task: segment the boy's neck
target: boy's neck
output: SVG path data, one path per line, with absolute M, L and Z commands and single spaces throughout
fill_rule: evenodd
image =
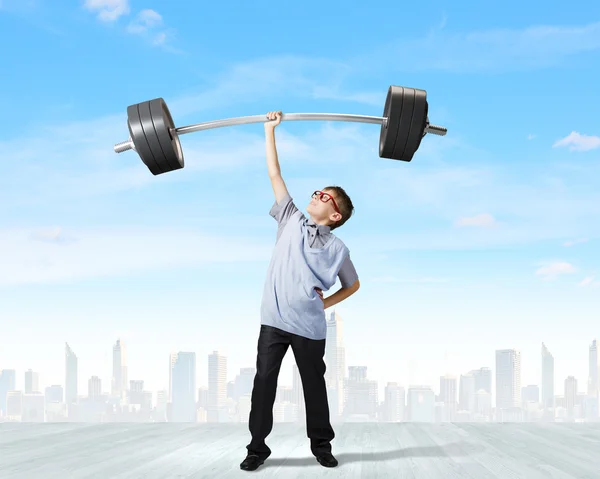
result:
M 320 222 L 315 219 L 312 215 L 309 215 L 311 220 L 316 224 L 318 225 L 329 226 L 329 224 L 327 220 L 321 220 Z

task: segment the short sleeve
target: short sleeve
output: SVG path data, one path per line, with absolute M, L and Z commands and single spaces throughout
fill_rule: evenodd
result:
M 348 255 L 342 265 L 338 274 L 342 288 L 347 288 L 351 286 L 358 280 L 358 276 L 356 270 L 352 261 Z
M 281 225 L 285 223 L 293 214 L 299 211 L 288 193 L 279 203 L 275 202 L 271 208 L 269 214 Z

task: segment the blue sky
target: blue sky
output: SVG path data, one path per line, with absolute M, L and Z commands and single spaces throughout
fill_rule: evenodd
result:
M 540 382 L 540 347 L 543 340 L 555 356 L 557 393 L 561 393 L 566 375 L 575 375 L 583 392 L 587 379 L 587 348 L 598 333 L 600 286 L 600 132 L 597 126 L 600 35 L 600 5 L 580 1 L 568 9 L 543 3 L 459 6 L 434 0 L 427 6 L 389 2 L 351 7 L 342 2 L 213 3 L 187 2 L 174 8 L 164 1 L 96 0 L 63 2 L 0 0 L 0 44 L 2 49 L 0 159 L 0 368 L 17 368 L 19 385 L 27 368 L 41 372 L 42 386 L 63 382 L 63 346 L 68 341 L 80 359 L 80 390 L 87 391 L 87 378 L 98 374 L 109 387 L 111 346 L 120 336 L 128 347 L 130 379 L 144 379 L 149 390 L 166 387 L 170 351 L 197 351 L 200 384 L 206 383 L 207 355 L 216 349 L 228 356 L 228 380 L 254 362 L 262 287 L 277 227 L 268 213 L 274 199 L 265 168 L 263 126 L 249 125 L 182 136 L 186 169 L 154 178 L 133 152 L 114 155 L 112 145 L 127 138 L 126 106 L 160 96 L 166 100 L 178 125 L 270 111 L 354 113 L 380 116 L 389 84 L 427 89 L 430 121 L 448 127 L 447 137 L 427 136 L 410 164 L 377 157 L 379 129 L 374 125 L 311 122 L 282 124 L 276 131 L 282 172 L 295 201 L 304 209 L 311 192 L 328 184 L 341 184 L 353 198 L 357 214 L 337 233 L 348 246 L 362 283 L 361 291 L 336 308 L 344 320 L 348 365 L 366 365 L 373 380 L 439 385 L 439 375 L 494 365 L 494 349 L 515 348 L 522 350 L 523 385 Z M 291 384 L 292 353 L 285 360 L 280 382 Z

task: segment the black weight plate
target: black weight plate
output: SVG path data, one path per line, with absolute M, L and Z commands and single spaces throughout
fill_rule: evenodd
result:
M 154 176 L 162 173 L 155 160 L 150 147 L 145 136 L 139 114 L 138 105 L 134 104 L 127 107 L 128 121 L 128 126 L 133 143 L 137 152 L 144 163 L 149 169 Z
M 383 158 L 393 158 L 393 156 L 400 119 L 403 106 L 404 88 L 397 86 L 391 86 L 389 87 L 384 108 L 383 117 L 387 118 L 387 125 L 382 124 L 380 135 L 379 156 Z
M 410 89 L 409 94 L 412 93 L 412 108 L 409 126 L 404 131 L 404 114 L 401 123 L 401 129 L 402 137 L 406 139 L 404 149 L 401 148 L 401 144 L 397 141 L 394 153 L 394 157 L 406 161 L 411 161 L 419 145 L 423 134 L 426 117 L 426 91 L 417 89 Z M 407 113 L 406 117 L 408 118 L 408 111 L 402 111 Z
M 399 160 L 404 160 L 403 154 L 407 144 L 413 115 L 413 109 L 415 102 L 415 90 L 412 88 L 406 88 L 405 86 L 403 93 L 403 105 L 400 117 L 394 149 L 391 158 Z
M 422 124 L 421 125 L 419 129 L 419 134 L 418 139 L 415 146 L 413 154 L 419 149 L 420 145 L 425 133 L 425 128 L 427 124 L 428 114 L 428 103 L 425 99 L 425 107 Z
M 171 171 L 169 163 L 165 155 L 158 139 L 150 109 L 149 102 L 144 102 L 139 104 L 138 105 L 138 109 L 142 126 L 149 146 L 151 150 L 157 165 L 161 172 L 164 173 Z
M 169 165 L 169 171 L 173 171 L 184 167 L 184 158 L 179 138 L 175 132 L 171 133 L 171 129 L 176 128 L 169 110 L 165 102 L 162 98 L 157 98 L 149 102 L 150 111 L 159 142 L 162 148 L 163 153 Z

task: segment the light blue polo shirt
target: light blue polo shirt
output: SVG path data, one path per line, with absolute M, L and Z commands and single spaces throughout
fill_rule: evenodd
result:
M 315 288 L 326 292 L 335 284 L 339 274 L 343 288 L 349 286 L 358 278 L 349 257 L 349 250 L 340 238 L 331 233 L 329 226 L 317 225 L 297 208 L 289 194 L 279 202 L 275 202 L 270 211 L 270 215 L 279 222 L 276 242 L 265 281 L 261 306 L 261 324 L 271 326 L 310 339 L 321 340 L 326 338 L 327 328 L 323 302 Z

